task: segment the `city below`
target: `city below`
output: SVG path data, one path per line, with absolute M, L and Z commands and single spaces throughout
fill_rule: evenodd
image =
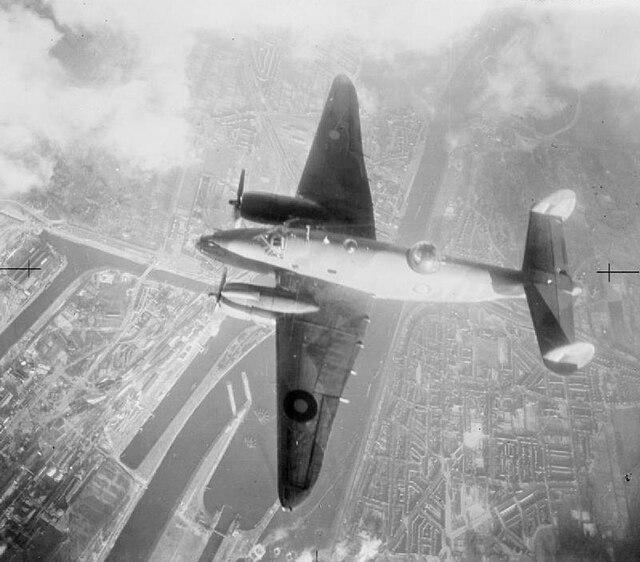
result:
M 640 164 L 601 147 L 588 132 L 603 98 L 615 106 L 616 91 L 561 90 L 562 108 L 544 117 L 503 117 L 484 88 L 495 61 L 511 52 L 526 35 L 525 22 L 505 16 L 449 47 L 446 65 L 437 57 L 379 60 L 350 38 L 317 47 L 312 61 L 299 59 L 285 36 L 267 34 L 227 44 L 213 34 L 196 41 L 189 60 L 196 161 L 157 175 L 123 169 L 106 153 L 60 159 L 49 186 L 0 201 L 0 560 L 70 561 L 379 560 L 554 560 L 569 552 L 590 560 L 620 560 L 637 546 L 634 531 L 640 523 L 640 382 L 638 371 L 640 283 L 632 264 L 640 263 L 632 204 L 636 181 L 606 183 L 612 175 L 636 178 Z M 594 361 L 572 377 L 556 376 L 542 364 L 525 300 L 477 305 L 405 304 L 375 301 L 366 339 L 335 420 L 321 475 L 311 496 L 293 513 L 280 510 L 277 496 L 274 328 L 225 316 L 209 294 L 217 290 L 224 266 L 201 258 L 194 244 L 201 235 L 234 225 L 229 203 L 242 168 L 247 168 L 247 189 L 293 195 L 332 79 L 341 72 L 352 77 L 360 96 L 363 141 L 379 239 L 406 244 L 427 239 L 448 255 L 519 269 L 531 203 L 562 187 L 577 191 L 578 208 L 566 227 L 568 259 L 583 292 L 575 299 L 576 334 L 597 346 Z M 232 280 L 255 280 L 255 274 L 230 269 Z

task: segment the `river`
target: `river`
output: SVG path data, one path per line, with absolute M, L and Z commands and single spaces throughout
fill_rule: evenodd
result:
M 247 323 L 231 318 L 226 318 L 222 324 L 219 332 L 216 337 L 209 340 L 203 352 L 196 357 L 156 408 L 153 415 L 144 424 L 141 431 L 134 437 L 119 459 L 132 469 L 137 468 L 180 410 L 195 388 L 202 380 L 227 347 L 243 329 L 247 327 Z
M 277 498 L 275 362 L 274 340 L 270 337 L 247 355 L 218 383 L 192 415 L 172 445 L 114 546 L 108 560 L 146 560 L 159 539 L 191 475 L 204 455 L 231 417 L 225 382 L 232 381 L 238 402 L 242 397 L 240 377 L 242 370 L 248 373 L 253 402 L 251 409 L 234 437 L 213 478 L 204 492 L 204 504 L 211 514 L 223 509 L 223 519 L 216 528 L 222 533 L 226 532 L 232 520 L 238 517 L 241 529 L 252 529 Z M 350 473 L 362 438 L 361 429 L 367 420 L 378 380 L 378 371 L 388 351 L 400 308 L 397 303 L 377 303 L 372 314 L 372 321 L 367 340 L 371 343 L 361 354 L 356 366 L 360 375 L 350 378 L 345 394 L 351 403 L 341 405 L 335 421 L 321 476 L 310 499 L 294 513 L 279 511 L 269 528 L 290 526 L 293 521 L 302 519 L 306 522 L 296 535 L 296 542 L 322 544 L 326 540 L 338 506 L 346 491 Z M 200 560 L 211 560 L 219 546 L 220 538 L 215 533 Z M 167 416 L 161 404 L 156 411 L 155 418 Z M 218 337 L 227 339 L 224 321 Z

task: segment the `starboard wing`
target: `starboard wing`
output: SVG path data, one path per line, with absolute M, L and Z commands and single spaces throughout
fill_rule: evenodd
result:
M 347 76 L 339 75 L 334 79 L 298 186 L 297 195 L 321 205 L 332 219 L 325 227 L 328 231 L 375 239 L 375 225 L 371 195 L 363 156 L 358 101 L 354 86 Z
M 341 397 L 366 331 L 371 299 L 363 293 L 285 272 L 278 272 L 278 284 L 284 288 L 311 296 L 319 306 L 319 311 L 311 314 L 283 316 L 276 321 L 277 372 L 278 448 L 278 484 L 280 503 L 290 510 L 307 497 L 319 475 L 332 425 Z

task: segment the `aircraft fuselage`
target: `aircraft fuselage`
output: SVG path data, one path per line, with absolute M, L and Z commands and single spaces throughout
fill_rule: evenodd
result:
M 265 267 L 288 270 L 298 274 L 337 284 L 365 292 L 376 298 L 409 301 L 434 302 L 478 302 L 522 295 L 520 272 L 441 256 L 431 273 L 419 273 L 410 266 L 408 259 L 409 248 L 385 242 L 330 233 L 320 230 L 278 227 L 270 229 L 241 229 L 221 232 L 200 239 L 199 248 L 216 259 L 234 265 L 238 262 L 257 271 L 264 271 Z

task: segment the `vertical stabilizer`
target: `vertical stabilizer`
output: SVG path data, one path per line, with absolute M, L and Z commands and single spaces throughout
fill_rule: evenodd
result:
M 569 374 L 581 368 L 591 360 L 594 354 L 594 346 L 589 343 L 575 341 L 573 306 L 574 297 L 580 290 L 575 286 L 568 272 L 568 263 L 562 224 L 571 214 L 575 208 L 576 198 L 572 190 L 559 190 L 533 207 L 530 214 L 523 265 L 523 276 L 525 292 L 543 361 L 550 370 L 562 374 Z

